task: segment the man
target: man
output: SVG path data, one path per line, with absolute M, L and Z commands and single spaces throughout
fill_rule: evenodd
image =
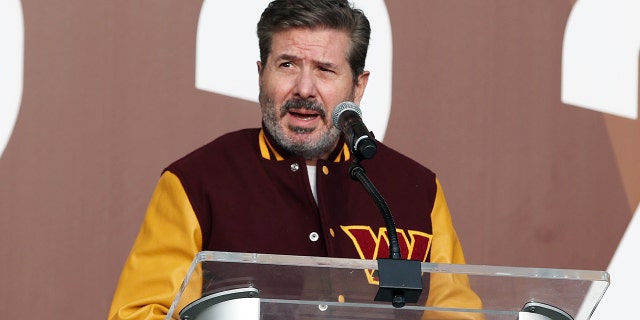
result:
M 246 129 L 224 135 L 172 164 L 163 172 L 148 208 L 144 222 L 123 270 L 108 319 L 163 319 L 196 252 L 207 250 L 376 259 L 364 253 L 374 251 L 372 241 L 362 241 L 362 232 L 380 235 L 385 225 L 373 200 L 360 184 L 350 178 L 348 173 L 353 157 L 340 132 L 333 125 L 330 114 L 343 101 L 360 102 L 370 74 L 364 70 L 370 32 L 369 22 L 362 11 L 355 9 L 345 0 L 275 0 L 265 9 L 258 24 L 260 60 L 257 64 L 260 92 L 259 99 L 263 119 L 262 128 Z M 415 240 L 409 258 L 440 263 L 464 263 L 464 257 L 439 183 L 433 172 L 380 143 L 375 158 L 364 161 L 368 176 L 379 187 L 395 217 L 399 233 Z M 466 278 L 449 278 L 442 280 L 433 279 L 428 304 L 449 302 L 446 306 L 480 307 L 479 300 L 468 287 Z M 446 288 L 448 295 L 434 292 Z

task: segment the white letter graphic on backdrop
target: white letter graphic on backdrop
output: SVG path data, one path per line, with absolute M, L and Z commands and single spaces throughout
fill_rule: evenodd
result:
M 198 25 L 196 45 L 196 88 L 245 100 L 257 102 L 259 94 L 257 68 L 255 62 L 259 60 L 259 52 L 256 31 L 256 25 L 262 12 L 270 1 L 266 0 L 250 1 L 227 1 L 203 0 Z M 386 131 L 391 105 L 392 63 L 392 37 L 389 17 L 383 0 L 360 0 L 353 3 L 366 13 L 372 28 L 372 35 L 366 67 L 371 73 L 365 94 L 361 102 L 364 120 L 370 130 L 375 133 L 376 138 L 382 140 Z
M 562 102 L 568 104 L 632 119 L 638 119 L 638 62 L 640 50 L 640 0 L 579 0 L 575 4 L 568 19 L 564 37 L 562 59 Z
M 632 119 L 638 119 L 638 61 L 640 53 L 640 0 L 580 0 L 575 3 L 566 25 L 563 47 L 562 64 L 562 102 L 576 106 Z M 593 315 L 592 320 L 627 319 L 638 313 L 633 310 L 640 282 L 637 271 L 640 266 L 640 258 L 637 254 L 637 244 L 640 237 L 640 207 L 639 205 L 608 267 L 608 271 L 611 275 L 611 284 Z M 587 319 L 589 315 L 584 305 L 576 319 Z
M 631 319 L 637 316 L 637 311 L 634 310 L 638 295 L 637 291 L 640 286 L 640 279 L 637 274 L 640 267 L 640 258 L 637 253 L 640 240 L 640 206 L 638 206 L 608 267 L 607 271 L 611 274 L 611 284 L 598 307 L 596 309 L 591 320 Z
M 22 94 L 23 80 L 24 34 L 23 17 L 21 3 L 19 0 L 2 0 L 0 3 L 0 42 L 2 45 L 2 50 L 0 50 L 0 159 L 12 133 L 20 106 Z

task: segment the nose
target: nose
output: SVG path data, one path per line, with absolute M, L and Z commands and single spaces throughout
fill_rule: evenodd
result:
M 316 80 L 311 70 L 302 70 L 298 75 L 296 82 L 295 88 L 293 94 L 302 99 L 315 98 L 317 91 L 316 84 Z

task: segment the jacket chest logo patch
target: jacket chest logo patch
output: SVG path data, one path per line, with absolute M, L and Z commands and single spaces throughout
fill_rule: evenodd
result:
M 389 254 L 389 237 L 386 228 L 378 228 L 377 233 L 369 226 L 341 226 L 341 228 L 349 237 L 352 241 L 361 259 L 375 260 L 379 258 L 388 258 Z M 410 260 L 426 261 L 430 249 L 431 241 L 433 235 L 415 230 L 409 230 L 397 229 L 398 240 L 403 258 Z M 378 283 L 373 274 L 373 270 L 367 270 L 366 272 L 369 283 L 374 284 Z

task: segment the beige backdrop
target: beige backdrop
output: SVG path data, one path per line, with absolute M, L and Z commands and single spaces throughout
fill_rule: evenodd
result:
M 105 318 L 121 267 L 139 227 L 147 202 L 162 168 L 178 157 L 229 130 L 259 125 L 259 110 L 256 104 L 197 90 L 194 85 L 196 27 L 202 2 L 170 0 L 61 0 L 57 1 L 23 0 L 25 31 L 24 88 L 20 113 L 11 139 L 0 161 L 0 298 L 4 318 L 91 319 Z M 625 119 L 560 103 L 560 68 L 564 28 L 574 1 L 548 0 L 470 0 L 448 1 L 387 1 L 393 33 L 393 102 L 385 142 L 433 169 L 439 174 L 469 263 L 605 270 L 640 199 L 640 121 Z M 226 63 L 256 63 L 252 61 L 235 61 Z

